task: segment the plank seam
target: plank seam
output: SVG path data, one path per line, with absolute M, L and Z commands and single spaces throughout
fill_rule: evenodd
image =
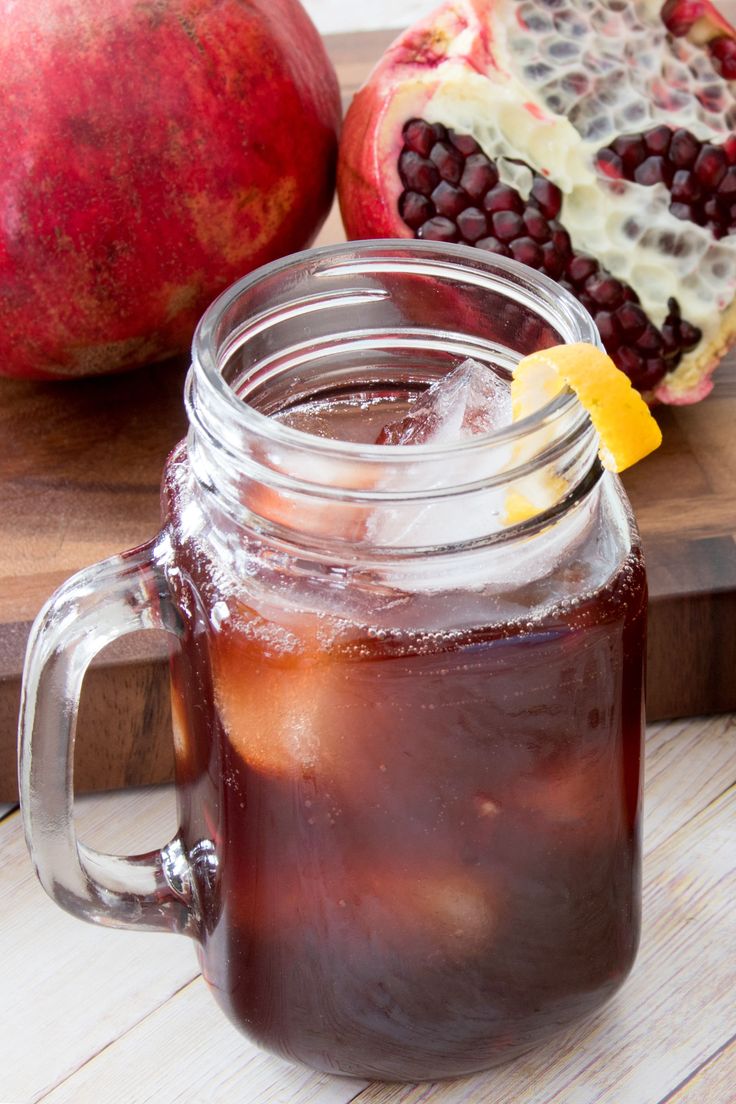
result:
M 74 1077 L 89 1064 L 109 1049 L 115 1046 L 132 1031 L 137 1029 L 138 1027 L 201 977 L 202 973 L 198 972 L 188 981 L 181 985 L 153 1008 L 148 1010 L 143 1016 L 127 1027 L 125 1031 L 118 1035 L 85 1059 L 81 1064 L 53 1084 L 46 1088 L 41 1096 L 34 1096 L 30 1104 L 40 1104 L 47 1099 L 58 1089 Z
M 736 1041 L 736 1032 L 729 1039 L 725 1041 L 711 1054 L 701 1061 L 698 1066 L 685 1076 L 658 1104 L 666 1104 L 673 1099 L 676 1094 L 695 1078 L 700 1071 L 719 1057 L 730 1046 Z M 722 1104 L 729 1104 L 723 1100 Z M 718 1104 L 715 1101 L 710 1104 Z
M 725 785 L 724 789 L 715 796 L 700 810 L 698 814 L 694 814 L 690 818 L 691 821 L 694 817 L 694 816 L 707 811 L 714 805 L 723 799 L 731 790 L 736 789 L 736 779 L 730 781 Z

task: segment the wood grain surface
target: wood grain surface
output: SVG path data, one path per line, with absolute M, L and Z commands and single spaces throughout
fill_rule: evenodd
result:
M 0 984 L 4 1013 L 0 1035 L 0 1100 L 5 1104 L 265 1104 L 623 1104 L 735 1104 L 736 1084 L 733 993 L 736 982 L 736 923 L 733 910 L 736 861 L 736 715 L 652 725 L 647 734 L 644 847 L 644 913 L 641 949 L 631 976 L 615 999 L 595 1016 L 508 1067 L 456 1081 L 401 1086 L 327 1077 L 287 1065 L 259 1050 L 236 1032 L 220 1012 L 198 972 L 193 946 L 184 937 L 97 929 L 67 916 L 46 897 L 31 869 L 17 812 L 0 821 Z M 167 788 L 80 798 L 76 815 L 84 841 L 121 852 L 144 850 L 160 845 L 175 831 L 176 820 L 171 791 Z
M 63 383 L 29 383 L 0 379 L 0 792 L 0 801 L 16 799 L 15 739 L 23 652 L 32 620 L 50 593 L 74 570 L 152 538 L 159 525 L 159 481 L 165 457 L 186 430 L 182 396 L 186 358 L 122 376 Z M 648 565 L 651 591 L 648 696 L 649 719 L 736 710 L 736 453 L 732 433 L 736 420 L 736 359 L 730 356 L 718 370 L 714 393 L 700 405 L 657 412 L 664 434 L 663 448 L 625 476 L 625 482 L 641 528 Z M 172 770 L 164 641 L 145 637 L 102 655 L 85 683 L 77 749 L 77 785 L 81 791 L 167 780 Z M 332 36 L 328 42 L 347 102 L 394 34 L 386 31 Z M 335 211 L 321 234 L 320 242 L 339 240 L 343 230 Z

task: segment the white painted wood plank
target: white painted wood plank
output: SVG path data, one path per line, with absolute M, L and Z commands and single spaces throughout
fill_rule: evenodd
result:
M 20 816 L 16 814 L 0 824 L 0 988 L 2 1003 L 0 1015 L 0 1102 L 30 1104 L 172 995 L 198 973 L 194 948 L 188 939 L 171 935 L 115 931 L 93 927 L 67 915 L 46 896 L 35 876 L 23 839 Z M 171 798 L 154 791 L 79 800 L 78 819 L 85 837 L 96 842 L 114 837 L 145 846 L 164 843 L 171 833 Z
M 608 1007 L 587 1023 L 510 1066 L 458 1082 L 406 1087 L 371 1085 L 355 1099 L 355 1104 L 525 1104 L 660 1104 L 732 1034 L 736 977 L 736 925 L 732 908 L 736 876 L 736 790 L 734 786 L 649 856 L 646 866 L 644 936 L 639 957 L 627 985 Z M 697 1104 L 734 1104 L 734 1095 L 704 1097 Z
M 150 1100 L 163 1104 L 346 1104 L 367 1084 L 357 1080 L 320 1075 L 302 1067 L 288 1064 L 252 1045 L 222 1016 L 201 977 L 179 993 L 110 1048 L 85 1065 L 80 1071 L 43 1099 L 43 1104 L 100 1104 L 147 1104 Z
M 660 723 L 649 727 L 646 740 L 645 773 L 645 816 L 644 847 L 645 855 L 652 851 L 721 793 L 733 779 L 734 749 L 736 745 L 736 716 L 726 715 Z
M 736 1099 L 736 1042 L 732 1042 L 721 1052 L 716 1055 L 688 1079 L 686 1083 L 677 1090 L 662 1104 L 733 1104 Z

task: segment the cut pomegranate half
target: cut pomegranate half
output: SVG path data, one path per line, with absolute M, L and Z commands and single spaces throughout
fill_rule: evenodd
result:
M 696 402 L 710 391 L 713 368 L 736 336 L 736 91 L 730 84 L 736 64 L 736 33 L 707 0 L 668 0 L 664 7 L 642 0 L 453 0 L 401 36 L 389 49 L 351 106 L 344 127 L 338 185 L 344 223 L 350 237 L 416 237 L 464 244 L 510 256 L 557 279 L 592 313 L 610 356 L 649 400 L 676 403 Z

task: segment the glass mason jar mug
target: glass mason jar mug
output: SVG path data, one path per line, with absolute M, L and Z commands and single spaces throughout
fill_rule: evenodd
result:
M 411 417 L 412 401 L 469 356 L 487 368 L 502 395 L 518 356 L 561 342 L 598 341 L 592 321 L 574 300 L 546 278 L 503 258 L 431 242 L 370 242 L 310 251 L 268 266 L 223 293 L 199 323 L 186 395 L 191 431 L 166 464 L 163 531 L 151 544 L 80 572 L 53 597 L 35 624 L 27 656 L 21 724 L 21 794 L 28 840 L 41 882 L 61 906 L 94 923 L 184 932 L 196 940 L 204 974 L 228 1015 L 260 1045 L 323 1070 L 375 1078 L 418 1080 L 464 1074 L 509 1059 L 600 1004 L 622 984 L 639 940 L 640 762 L 646 585 L 636 531 L 618 479 L 600 468 L 595 432 L 574 395 L 567 390 L 526 420 L 460 438 L 444 432 L 441 404 L 430 410 L 426 443 L 377 445 L 383 427 Z M 73 835 L 71 767 L 75 712 L 85 667 L 95 652 L 120 634 L 160 626 L 172 633 L 171 679 L 179 832 L 160 852 L 126 859 L 95 853 Z M 510 495 L 539 503 L 523 521 L 509 519 Z

